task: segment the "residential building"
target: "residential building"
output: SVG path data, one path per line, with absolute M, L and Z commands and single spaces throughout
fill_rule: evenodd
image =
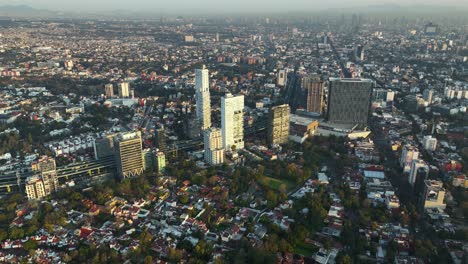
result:
M 48 195 L 45 190 L 44 184 L 43 180 L 41 176 L 36 175 L 34 176 L 29 177 L 26 179 L 25 186 L 26 194 L 29 200 L 33 200 L 40 199 Z
M 305 89 L 306 99 L 306 111 L 315 113 L 322 114 L 323 103 L 324 93 L 324 84 L 323 80 L 321 80 L 319 76 L 310 76 L 302 78 L 301 82 L 301 86 L 304 91 Z
M 44 156 L 32 164 L 32 171 L 39 173 L 42 180 L 45 194 L 48 195 L 57 190 L 59 186 L 58 181 L 56 167 L 56 163 L 54 158 L 46 156 Z
M 156 154 L 156 164 L 157 172 L 159 173 L 163 173 L 165 171 L 166 165 L 166 161 L 164 152 L 161 152 L 161 151 Z
M 107 98 L 111 98 L 114 97 L 114 91 L 113 84 L 106 84 L 105 87 L 105 95 Z
M 118 84 L 118 93 L 120 98 L 128 98 L 130 95 L 130 86 L 128 82 L 123 82 Z
M 288 142 L 289 135 L 290 119 L 290 109 L 289 105 L 285 104 L 278 106 L 272 107 L 269 114 L 268 135 L 268 141 L 270 145 L 277 145 L 284 144 Z
M 277 74 L 277 85 L 281 87 L 284 87 L 287 83 L 287 71 L 284 69 L 280 70 L 279 70 Z
M 420 176 L 422 172 L 426 172 L 427 173 L 429 172 L 429 168 L 424 160 L 418 159 L 413 159 L 411 164 L 411 168 L 409 174 L 409 184 L 410 182 L 411 186 L 415 186 L 414 185 L 418 176 Z
M 222 127 L 223 147 L 226 151 L 230 151 L 234 149 L 244 149 L 244 96 L 242 95 L 234 96 L 228 92 L 221 100 L 221 123 Z
M 428 135 L 426 136 L 424 136 L 422 144 L 425 150 L 430 151 L 435 151 L 437 146 L 437 139 L 432 137 L 433 136 Z
M 166 151 L 167 146 L 166 141 L 166 136 L 164 128 L 159 128 L 161 129 L 157 129 L 155 133 L 155 138 L 156 146 L 158 149 L 158 150 L 163 152 Z
M 209 72 L 204 65 L 202 69 L 197 69 L 195 75 L 196 106 L 197 117 L 199 121 L 201 129 L 202 130 L 208 129 L 211 125 L 211 107 L 210 102 L 209 79 Z
M 425 188 L 422 201 L 422 205 L 424 209 L 435 208 L 445 209 L 446 208 L 446 204 L 444 202 L 445 194 L 445 190 L 443 187 L 443 183 L 440 181 L 431 180 L 427 180 L 423 183 L 425 183 Z
M 403 169 L 404 174 L 405 173 L 410 171 L 411 167 L 412 161 L 419 158 L 419 152 L 417 148 L 410 145 L 405 145 L 402 150 L 402 153 L 400 159 L 400 165 Z
M 371 103 L 372 93 L 374 82 L 368 79 L 354 79 L 334 78 L 330 78 L 328 104 L 328 121 L 334 123 L 355 124 L 363 126 L 367 125 Z
M 117 135 L 114 139 L 115 156 L 117 167 L 118 174 L 122 178 L 127 178 L 135 176 L 142 174 L 144 170 L 143 163 L 142 149 L 141 132 L 130 132 L 128 133 L 124 133 Z
M 218 128 L 210 128 L 204 131 L 204 156 L 205 160 L 208 164 L 215 165 L 222 164 L 224 161 L 224 152 L 223 143 L 222 130 Z
M 290 140 L 294 142 L 302 144 L 308 138 L 316 134 L 319 124 L 317 120 L 315 120 L 300 116 L 292 114 L 290 115 L 290 119 L 289 140 Z
M 423 98 L 428 104 L 432 104 L 433 97 L 434 91 L 435 90 L 429 89 L 425 89 L 427 90 L 424 90 L 423 94 Z

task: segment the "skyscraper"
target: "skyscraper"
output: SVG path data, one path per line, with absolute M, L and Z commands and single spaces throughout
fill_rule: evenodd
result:
M 124 98 L 128 98 L 130 95 L 130 87 L 128 82 L 123 82 L 118 84 L 118 89 L 119 97 Z
M 211 108 L 210 103 L 209 80 L 209 73 L 208 69 L 204 66 L 202 67 L 204 68 L 196 70 L 195 84 L 196 100 L 196 107 L 197 116 L 199 120 L 201 129 L 203 130 L 207 129 L 211 127 Z
M 272 107 L 269 114 L 268 135 L 268 143 L 271 145 L 276 145 L 283 144 L 288 142 L 289 135 L 290 119 L 290 109 L 289 105 L 285 104 L 276 107 Z
M 371 103 L 372 93 L 374 82 L 368 79 L 356 79 L 334 78 L 330 78 L 330 82 L 328 104 L 328 120 L 333 123 L 356 124 L 363 126 L 367 125 Z
M 105 87 L 105 96 L 109 98 L 112 98 L 114 96 L 113 85 L 114 84 L 106 84 Z
M 324 93 L 324 83 L 319 76 L 311 76 L 302 78 L 301 85 L 302 89 L 305 90 L 306 98 L 306 111 L 315 113 L 322 114 L 323 101 Z
M 124 133 L 117 135 L 114 139 L 114 143 L 115 153 L 117 168 L 118 173 L 121 178 L 127 178 L 135 176 L 142 174 L 144 170 L 143 166 L 144 166 L 142 154 L 142 149 L 141 132 L 131 132 L 129 133 Z
M 414 185 L 418 176 L 421 172 L 421 170 L 423 170 L 427 173 L 429 172 L 429 168 L 426 163 L 422 160 L 418 159 L 414 159 L 411 164 L 411 167 L 409 175 L 409 182 L 411 186 L 415 186 Z
M 221 129 L 217 128 L 210 128 L 204 131 L 204 157 L 206 162 L 212 165 L 216 165 L 220 164 L 224 162 L 224 151 L 223 146 L 222 133 Z
M 224 149 L 228 151 L 232 150 L 232 148 L 239 149 L 244 149 L 244 129 L 243 125 L 244 111 L 244 95 L 233 96 L 232 94 L 226 94 L 221 100 L 221 116 L 223 144 Z

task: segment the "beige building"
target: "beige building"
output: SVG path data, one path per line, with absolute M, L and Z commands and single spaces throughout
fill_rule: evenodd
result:
M 118 84 L 118 89 L 119 97 L 122 98 L 126 98 L 130 97 L 130 86 L 128 82 L 123 82 Z
M 278 145 L 287 143 L 289 138 L 290 120 L 290 109 L 289 105 L 285 104 L 284 105 L 276 106 L 271 108 L 269 116 L 268 133 L 268 143 L 271 145 Z
M 114 97 L 113 84 L 106 84 L 105 87 L 105 96 L 109 98 L 110 98 Z
M 431 180 L 427 180 L 423 183 L 425 184 L 424 190 L 424 194 L 422 198 L 423 206 L 424 209 L 437 208 L 444 209 L 446 208 L 446 204 L 444 203 L 445 193 L 445 189 L 443 188 L 443 184 L 441 181 Z
M 206 162 L 212 165 L 216 165 L 224 163 L 224 150 L 223 146 L 222 133 L 221 129 L 217 128 L 210 128 L 204 132 L 204 157 Z

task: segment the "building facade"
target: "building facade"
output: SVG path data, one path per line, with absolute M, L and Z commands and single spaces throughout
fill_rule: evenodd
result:
M 278 106 L 272 107 L 269 114 L 268 135 L 268 143 L 271 145 L 278 145 L 287 143 L 289 138 L 290 118 L 290 109 L 289 105 L 286 104 Z
M 235 149 L 244 149 L 244 95 L 233 96 L 232 94 L 226 94 L 221 100 L 221 122 L 222 126 L 223 148 L 228 151 Z
M 322 114 L 323 103 L 324 91 L 324 84 L 323 80 L 321 80 L 319 76 L 310 76 L 302 78 L 301 82 L 301 86 L 304 91 L 305 89 L 306 99 L 306 111 L 315 113 Z
M 411 168 L 409 174 L 409 181 L 410 185 L 414 187 L 418 175 L 420 176 L 423 171 L 423 170 L 427 173 L 429 172 L 429 168 L 426 163 L 426 162 L 420 159 L 414 159 L 411 164 Z
M 374 85 L 374 81 L 367 79 L 356 79 L 334 78 L 330 78 L 329 86 L 328 107 L 328 120 L 333 123 L 354 124 L 365 126 L 367 125 L 371 103 L 372 93 Z
M 281 87 L 284 87 L 287 83 L 287 72 L 284 68 L 283 70 L 279 70 L 277 74 L 277 85 Z
M 423 140 L 422 144 L 425 150 L 426 149 L 428 151 L 435 151 L 437 146 L 437 139 L 432 137 L 433 136 L 428 135 L 423 138 Z

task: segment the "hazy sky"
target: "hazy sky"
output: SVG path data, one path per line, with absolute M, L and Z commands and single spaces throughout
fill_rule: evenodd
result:
M 25 4 L 37 8 L 41 8 L 53 10 L 76 11 L 100 11 L 122 9 L 137 11 L 161 12 L 173 12 L 182 11 L 186 12 L 192 9 L 197 12 L 206 10 L 208 12 L 230 12 L 249 11 L 262 12 L 281 11 L 285 12 L 290 11 L 309 11 L 340 7 L 351 7 L 373 5 L 383 3 L 388 3 L 406 5 L 414 5 L 418 4 L 433 5 L 442 5 L 468 6 L 468 0 L 395 0 L 387 1 L 365 0 L 0 0 L 0 5 L 8 5 Z

